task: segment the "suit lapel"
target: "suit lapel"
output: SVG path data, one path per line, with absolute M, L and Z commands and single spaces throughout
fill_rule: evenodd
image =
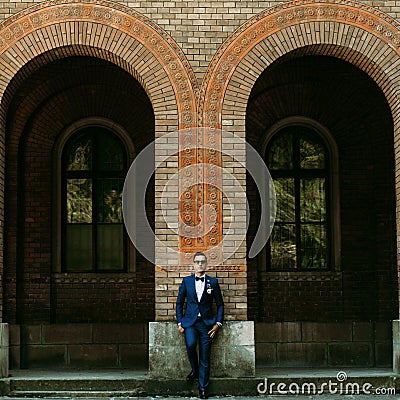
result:
M 197 301 L 198 301 L 197 297 L 196 288 L 196 283 L 195 276 L 193 273 L 192 278 L 192 284 L 190 286 L 192 293 L 192 294 L 196 300 Z
M 207 278 L 208 280 L 206 273 L 204 276 L 204 289 L 201 297 L 200 302 L 202 301 L 205 295 L 207 288 Z

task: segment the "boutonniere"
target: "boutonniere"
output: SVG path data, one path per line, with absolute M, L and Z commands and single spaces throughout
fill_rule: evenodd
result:
M 210 294 L 211 294 L 213 289 L 212 288 L 209 280 L 207 280 L 207 293 Z

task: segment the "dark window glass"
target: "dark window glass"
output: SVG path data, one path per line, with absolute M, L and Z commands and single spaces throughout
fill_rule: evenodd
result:
M 67 210 L 67 223 L 71 224 L 84 223 L 92 223 L 92 179 L 87 179 L 83 178 L 79 179 L 70 179 L 66 178 Z
M 292 140 L 292 136 L 289 132 L 288 134 L 278 137 L 271 143 L 268 156 L 269 156 L 269 169 L 292 169 L 293 167 Z
M 280 271 L 291 270 L 323 270 L 329 268 L 328 247 L 328 225 L 329 221 L 327 188 L 329 187 L 329 175 L 327 153 L 324 145 L 320 137 L 310 129 L 298 126 L 291 126 L 283 129 L 275 135 L 268 145 L 266 155 L 267 163 L 274 181 L 277 202 L 276 206 L 277 210 L 275 224 L 268 244 L 267 263 L 270 270 Z
M 87 171 L 92 169 L 92 156 L 93 144 L 91 138 L 92 137 L 84 136 L 76 140 L 69 142 L 66 148 L 66 169 L 70 171 Z
M 62 262 L 62 270 L 68 272 L 91 271 L 95 272 L 104 271 L 125 271 L 125 238 L 122 214 L 122 193 L 126 163 L 126 153 L 122 144 L 118 138 L 106 129 L 93 127 L 81 130 L 70 138 L 64 147 L 62 163 L 63 213 Z

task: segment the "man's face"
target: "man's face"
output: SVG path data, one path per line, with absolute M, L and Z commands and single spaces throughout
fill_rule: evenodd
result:
M 196 255 L 194 259 L 194 267 L 195 273 L 204 273 L 206 270 L 207 263 L 206 258 L 204 255 Z

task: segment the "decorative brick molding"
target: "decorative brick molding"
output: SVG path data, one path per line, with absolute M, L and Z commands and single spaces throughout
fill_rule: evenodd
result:
M 294 272 L 296 273 L 288 272 L 269 272 L 263 276 L 263 280 L 270 281 L 278 282 L 283 281 L 294 282 L 299 281 L 316 282 L 335 281 L 339 282 L 342 281 L 343 277 L 341 272 L 332 272 L 318 272 L 314 273 L 310 272 Z
M 208 267 L 207 270 L 208 272 L 212 271 L 219 272 L 245 272 L 247 268 L 245 265 L 219 265 L 221 266 L 216 266 Z M 183 272 L 186 274 L 189 272 L 194 272 L 194 267 L 192 266 L 171 266 L 173 267 L 168 266 L 164 267 L 165 266 L 156 266 L 156 272 L 166 271 Z
M 354 32 L 348 30 L 349 26 L 359 28 L 367 33 L 368 39 L 362 39 L 365 43 L 371 36 L 378 37 L 382 43 L 400 54 L 400 24 L 392 18 L 376 9 L 353 1 L 331 1 L 314 3 L 308 0 L 296 0 L 268 9 L 252 18 L 235 31 L 224 43 L 213 58 L 202 84 L 199 101 L 199 120 L 200 124 L 217 128 L 222 126 L 222 112 L 224 99 L 228 86 L 232 84 L 231 78 L 235 71 L 246 56 L 255 46 L 273 35 L 281 33 L 280 41 L 275 42 L 275 48 L 263 57 L 271 57 L 270 62 L 295 49 L 314 44 L 330 44 L 340 46 L 346 45 L 354 50 L 358 48 L 347 39 L 354 38 Z M 248 76 L 244 77 L 245 87 L 250 86 L 258 77 L 257 72 L 250 70 Z M 300 35 L 284 33 L 286 29 L 291 27 L 301 27 Z M 362 53 L 373 59 L 373 50 L 366 48 Z M 388 60 L 384 60 L 377 65 L 385 65 Z M 363 67 L 368 70 L 368 65 Z
M 145 85 L 151 99 L 157 98 L 158 86 L 160 82 L 160 76 L 155 75 L 153 69 L 158 63 L 168 76 L 168 83 L 174 90 L 181 128 L 193 126 L 195 122 L 195 93 L 197 93 L 197 84 L 192 70 L 183 53 L 170 36 L 149 19 L 127 7 L 105 1 L 97 2 L 70 1 L 66 3 L 62 1 L 44 2 L 19 13 L 0 24 L 0 60 L 7 79 L 1 81 L 0 92 L 3 93 L 8 83 L 22 65 L 36 56 L 45 52 L 61 46 L 75 45 L 99 47 L 109 52 L 111 48 L 117 57 L 129 58 L 129 53 L 133 51 L 126 45 L 127 41 L 120 38 L 121 32 L 139 43 L 144 46 L 141 56 L 141 60 L 148 59 L 147 65 L 137 65 L 138 73 Z M 48 39 L 37 43 L 32 36 L 35 32 Z M 27 51 L 22 52 L 14 45 L 19 42 Z M 148 74 L 151 79 L 144 80 L 143 76 L 140 72 Z M 136 63 L 131 57 L 128 62 Z
M 136 279 L 136 274 L 96 274 L 96 275 L 89 273 L 86 274 L 82 273 L 59 273 L 53 275 L 54 283 L 62 284 L 81 283 L 135 283 Z

